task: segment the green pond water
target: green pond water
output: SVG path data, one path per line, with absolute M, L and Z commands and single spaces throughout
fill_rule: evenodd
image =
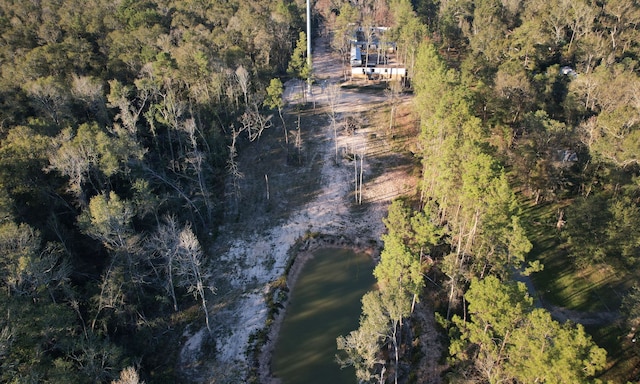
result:
M 356 383 L 355 372 L 351 367 L 343 369 L 335 362 L 336 348 L 336 338 L 341 335 L 345 335 L 358 327 L 361 310 L 361 297 L 374 287 L 375 280 L 372 274 L 373 264 L 370 258 L 365 255 L 342 249 L 324 249 L 316 252 L 314 258 L 306 263 L 294 288 L 280 333 L 272 363 L 274 375 L 280 378 L 283 384 L 309 384 L 320 383 L 351 384 Z

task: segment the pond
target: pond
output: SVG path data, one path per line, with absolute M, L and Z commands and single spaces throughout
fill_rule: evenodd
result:
M 373 263 L 370 257 L 343 249 L 323 249 L 315 252 L 315 257 L 307 262 L 300 274 L 292 293 L 275 351 L 272 365 L 275 376 L 281 379 L 283 384 L 313 384 L 340 383 L 351 384 L 356 382 L 355 373 L 352 367 L 341 369 L 335 361 L 336 350 L 336 338 L 341 335 L 345 335 L 358 327 L 361 310 L 361 298 L 368 291 L 374 288 L 375 280 L 372 274 Z

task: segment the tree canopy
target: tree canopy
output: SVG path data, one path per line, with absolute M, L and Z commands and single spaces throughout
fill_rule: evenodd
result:
M 136 377 L 152 382 L 176 381 L 175 370 L 157 369 L 176 357 L 164 354 L 164 348 L 174 336 L 165 334 L 172 312 L 199 303 L 207 316 L 206 303 L 212 278 L 204 268 L 211 259 L 200 242 L 213 236 L 224 218 L 222 211 L 231 129 L 247 111 L 262 116 L 262 99 L 270 80 L 285 75 L 302 25 L 303 4 L 295 1 L 105 1 L 47 0 L 38 2 L 0 2 L 0 58 L 3 64 L 0 73 L 0 209 L 3 220 L 0 230 L 1 305 L 8 310 L 0 316 L 2 381 L 28 382 L 108 382 Z M 269 108 L 281 108 L 281 94 L 270 92 Z M 166 247 L 149 247 L 151 238 L 162 238 Z M 168 230 L 164 218 L 170 216 L 174 231 Z

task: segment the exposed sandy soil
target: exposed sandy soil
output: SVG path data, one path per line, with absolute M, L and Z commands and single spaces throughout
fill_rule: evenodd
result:
M 184 342 L 178 366 L 185 377 L 197 382 L 243 382 L 250 368 L 246 353 L 251 333 L 264 328 L 268 313 L 265 295 L 273 282 L 282 276 L 290 259 L 292 246 L 310 232 L 322 234 L 323 240 L 307 243 L 292 269 L 288 280 L 289 288 L 293 285 L 297 272 L 313 250 L 326 244 L 356 248 L 375 255 L 381 247 L 380 238 L 384 230 L 382 219 L 391 200 L 402 195 L 415 193 L 417 180 L 410 174 L 412 169 L 411 159 L 402 159 L 377 127 L 365 125 L 354 134 L 340 133 L 337 141 L 341 152 L 357 147 L 365 150 L 363 205 L 356 205 L 352 194 L 354 171 L 353 162 L 342 156 L 336 166 L 334 133 L 326 117 L 326 94 L 320 80 L 311 93 L 316 107 L 307 121 L 315 122 L 308 140 L 313 140 L 312 150 L 307 155 L 309 165 L 295 171 L 303 184 L 311 174 L 318 186 L 303 203 L 298 204 L 285 198 L 286 193 L 273 191 L 268 202 L 260 205 L 272 208 L 248 208 L 249 213 L 243 213 L 241 202 L 237 220 L 220 229 L 220 235 L 211 249 L 216 277 L 214 284 L 220 287 L 218 295 L 210 300 L 210 311 L 215 328 L 212 337 L 215 342 L 215 352 L 208 350 L 206 329 L 193 329 L 184 334 Z M 374 93 L 343 90 L 337 109 L 341 113 L 351 113 L 383 107 L 386 99 L 382 92 Z M 338 83 L 342 78 L 341 62 L 329 52 L 326 42 L 318 41 L 314 53 L 315 78 Z M 261 356 L 260 372 L 261 382 L 273 382 L 269 375 L 270 354 L 279 328 L 277 320 L 271 328 L 268 343 Z M 293 105 L 301 100 L 297 82 L 288 82 L 285 95 L 290 113 Z M 247 170 L 246 178 L 261 179 Z M 411 102 L 405 97 L 402 102 Z

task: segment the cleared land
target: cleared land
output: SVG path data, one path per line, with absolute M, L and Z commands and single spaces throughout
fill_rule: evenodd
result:
M 270 313 L 266 298 L 275 286 L 279 284 L 302 239 L 310 239 L 320 234 L 331 243 L 367 250 L 374 255 L 381 247 L 379 239 L 384 230 L 382 219 L 391 200 L 402 195 L 415 193 L 417 180 L 412 174 L 414 163 L 411 151 L 412 140 L 417 134 L 416 124 L 408 109 L 409 98 L 404 97 L 398 111 L 396 128 L 389 130 L 387 98 L 382 90 L 343 89 L 336 108 L 340 122 L 349 114 L 359 122 L 357 129 L 350 132 L 339 127 L 337 141 L 339 156 L 336 164 L 334 133 L 328 117 L 327 97 L 321 81 L 329 83 L 342 81 L 342 71 L 339 59 L 331 54 L 325 41 L 317 41 L 314 57 L 315 76 L 319 80 L 313 90 L 314 99 L 305 103 L 295 82 L 289 82 L 285 93 L 287 104 L 285 117 L 291 141 L 300 125 L 300 149 L 284 144 L 284 133 L 278 115 L 273 118 L 274 125 L 258 141 L 244 144 L 239 152 L 238 161 L 243 177 L 239 180 L 240 194 L 228 194 L 225 209 L 227 219 L 211 249 L 217 294 L 211 301 L 212 323 L 218 325 L 211 337 L 207 337 L 206 330 L 193 328 L 185 334 L 180 364 L 185 376 L 197 381 L 205 381 L 214 377 L 221 380 L 243 377 L 251 368 L 245 353 L 258 335 L 262 335 Z M 354 165 L 351 155 L 355 147 L 364 154 L 362 204 L 356 204 L 354 196 Z

